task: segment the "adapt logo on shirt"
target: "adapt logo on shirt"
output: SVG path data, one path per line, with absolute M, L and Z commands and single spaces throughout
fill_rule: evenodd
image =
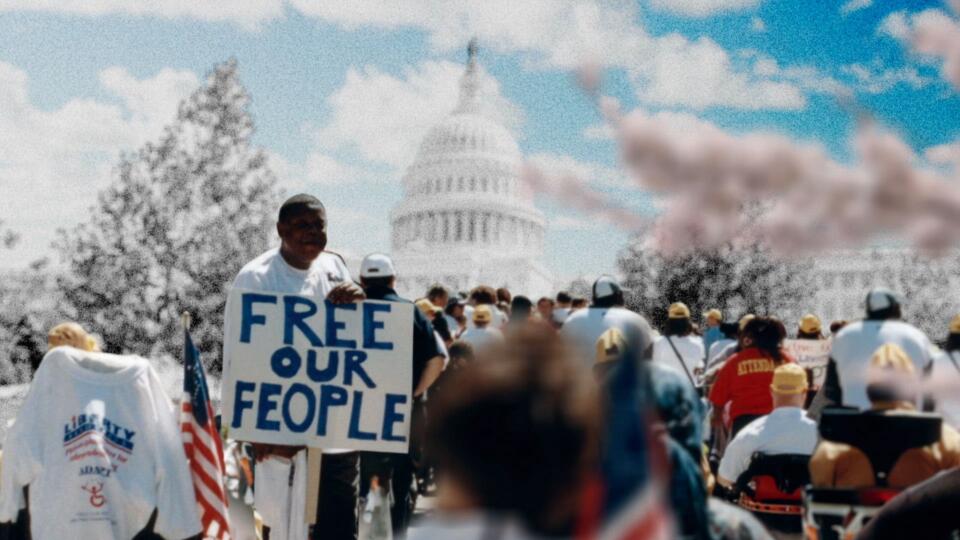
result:
M 89 494 L 89 499 L 88 501 L 92 507 L 99 508 L 106 504 L 106 498 L 103 494 L 103 482 L 97 481 L 89 481 L 81 486 L 82 489 Z

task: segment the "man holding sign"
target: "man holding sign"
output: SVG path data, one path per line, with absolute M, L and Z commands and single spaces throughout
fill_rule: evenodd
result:
M 244 266 L 233 283 L 233 291 L 227 302 L 224 339 L 224 380 L 231 381 L 244 373 L 234 373 L 231 367 L 246 359 L 237 348 L 238 336 L 233 334 L 235 322 L 230 319 L 239 308 L 235 294 L 241 290 L 296 294 L 312 298 L 321 305 L 325 299 L 333 304 L 348 304 L 364 298 L 363 292 L 352 281 L 342 257 L 325 251 L 327 243 L 327 216 L 322 203 L 314 197 L 302 194 L 289 198 L 280 208 L 277 229 L 282 245 L 263 254 Z M 303 539 L 306 528 L 303 513 L 306 495 L 306 453 L 302 445 L 295 446 L 254 443 L 257 455 L 256 484 L 256 503 L 266 525 L 274 529 L 274 537 Z M 359 474 L 358 454 L 351 449 L 324 448 L 321 469 L 320 502 L 318 508 L 316 529 L 324 532 L 324 538 L 351 539 L 357 536 L 357 494 Z M 235 388 L 225 384 L 223 406 L 225 418 L 233 414 Z M 297 508 L 301 509 L 296 517 L 290 516 Z M 268 357 L 260 361 L 269 366 L 270 361 Z

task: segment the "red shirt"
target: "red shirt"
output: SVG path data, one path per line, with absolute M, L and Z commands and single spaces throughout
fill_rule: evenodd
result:
M 769 354 L 757 348 L 752 347 L 735 354 L 729 358 L 721 369 L 708 397 L 715 407 L 721 409 L 730 401 L 730 421 L 743 414 L 762 415 L 769 414 L 773 408 L 770 386 L 772 382 L 774 370 L 778 365 Z M 781 351 L 782 363 L 795 362 L 790 356 Z

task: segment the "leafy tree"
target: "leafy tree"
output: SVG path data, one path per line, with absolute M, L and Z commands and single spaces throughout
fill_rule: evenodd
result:
M 618 269 L 623 277 L 627 295 L 628 306 L 646 315 L 654 326 L 662 327 L 666 319 L 668 306 L 674 302 L 685 302 L 694 316 L 712 308 L 720 308 L 729 320 L 744 313 L 771 314 L 786 320 L 792 320 L 799 316 L 797 312 L 800 301 L 811 288 L 812 278 L 809 264 L 776 259 L 760 246 L 741 248 L 727 247 L 706 251 L 693 251 L 673 256 L 666 256 L 645 248 L 642 235 L 632 240 L 618 256 Z
M 919 252 L 908 252 L 904 254 L 899 271 L 886 267 L 881 269 L 878 282 L 901 294 L 903 299 L 903 316 L 906 321 L 917 326 L 935 341 L 943 340 L 946 336 L 950 319 L 960 311 L 960 305 L 956 293 L 957 278 L 960 265 L 960 254 L 954 251 L 937 258 L 931 258 Z M 881 267 L 880 255 L 873 255 L 878 261 L 875 267 Z
M 105 351 L 179 355 L 182 346 L 178 315 L 185 309 L 193 313 L 193 337 L 215 371 L 219 370 L 223 312 L 228 286 L 241 265 L 269 247 L 280 193 L 264 152 L 251 146 L 254 124 L 248 112 L 249 96 L 238 79 L 236 62 L 232 60 L 215 67 L 202 86 L 180 105 L 176 119 L 156 142 L 146 143 L 138 152 L 121 158 L 113 184 L 101 192 L 88 221 L 71 231 L 61 230 L 56 246 L 67 270 L 57 281 L 72 314 L 80 323 L 101 334 Z

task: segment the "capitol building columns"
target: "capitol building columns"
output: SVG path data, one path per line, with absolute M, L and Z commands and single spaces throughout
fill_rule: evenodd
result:
M 540 260 L 543 252 L 545 221 L 529 195 L 518 189 L 522 155 L 512 134 L 486 114 L 479 93 L 479 74 L 475 46 L 471 45 L 466 69 L 461 82 L 459 104 L 450 115 L 430 130 L 422 141 L 415 159 L 404 175 L 404 198 L 392 211 L 394 261 L 400 275 L 400 291 L 414 297 L 422 295 L 431 283 L 441 283 L 458 290 L 478 284 L 509 287 L 519 294 L 537 295 L 553 293 L 553 279 Z

